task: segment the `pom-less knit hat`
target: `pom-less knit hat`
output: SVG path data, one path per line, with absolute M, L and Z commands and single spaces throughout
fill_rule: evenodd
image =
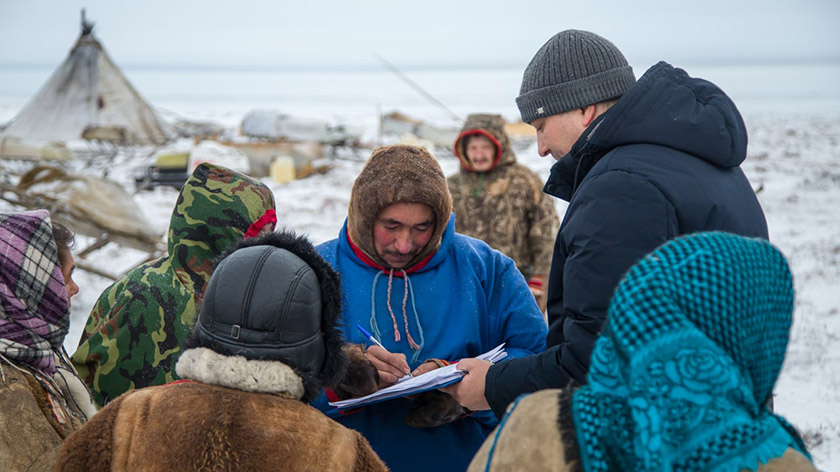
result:
M 591 32 L 576 30 L 565 30 L 554 36 L 540 48 L 525 70 L 519 96 L 516 100 L 523 121 L 529 123 L 539 118 L 546 117 L 620 97 L 636 81 L 630 65 L 617 47 L 609 41 Z

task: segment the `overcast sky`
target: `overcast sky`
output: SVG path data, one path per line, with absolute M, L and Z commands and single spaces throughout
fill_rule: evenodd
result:
M 185 0 L 88 0 L 0 0 L 0 66 L 56 66 L 66 55 L 79 33 L 80 9 L 86 6 L 88 18 L 96 23 L 95 33 L 120 66 L 140 66 L 236 68 L 243 67 L 271 68 L 302 67 L 376 68 L 374 51 L 402 68 L 445 66 L 525 66 L 539 47 L 556 32 L 571 28 L 591 30 L 613 41 L 634 65 L 648 65 L 660 59 L 679 64 L 810 62 L 840 62 L 840 0 L 693 0 L 602 0 L 597 2 L 465 0 L 375 0 L 355 2 L 344 0 L 255 1 Z

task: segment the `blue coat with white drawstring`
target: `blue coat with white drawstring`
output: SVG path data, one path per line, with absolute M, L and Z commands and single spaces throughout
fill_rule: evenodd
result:
M 354 327 L 358 324 L 376 335 L 389 352 L 405 354 L 412 370 L 431 357 L 455 362 L 463 358 L 474 357 L 504 343 L 508 358 L 518 358 L 543 351 L 545 346 L 546 324 L 524 279 L 512 260 L 479 240 L 456 233 L 454 214 L 449 220 L 439 248 L 419 270 L 408 269 L 405 276 L 395 271 L 393 276 L 369 265 L 356 255 L 347 238 L 346 222 L 338 237 L 317 247 L 318 252 L 340 273 L 343 296 L 343 320 L 344 334 L 348 342 L 366 344 L 370 342 Z M 366 406 L 352 414 L 330 414 L 339 422 L 362 433 L 391 470 L 465 470 L 469 462 L 497 421 L 490 411 L 479 412 L 436 428 L 417 428 L 405 424 L 404 419 L 413 404 L 406 397 Z M 395 341 L 393 322 L 388 306 L 389 283 L 391 304 L 400 334 L 400 341 Z M 323 394 L 313 405 L 326 413 L 332 410 Z M 406 318 L 408 332 L 421 349 L 411 350 L 406 334 Z M 408 291 L 403 314 L 403 303 L 407 287 Z

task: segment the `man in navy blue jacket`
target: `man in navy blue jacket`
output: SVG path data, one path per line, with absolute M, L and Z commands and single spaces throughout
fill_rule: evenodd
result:
M 713 83 L 692 77 L 664 62 L 656 63 L 637 82 L 624 56 L 611 42 L 588 31 L 566 30 L 552 37 L 537 53 L 525 71 L 517 103 L 523 120 L 536 128 L 540 155 L 552 155 L 556 160 L 543 191 L 570 202 L 555 243 L 548 290 L 548 314 L 550 326 L 546 352 L 496 365 L 468 358 L 458 366 L 469 373 L 461 383 L 447 389 L 462 405 L 474 410 L 492 408 L 500 417 L 507 405 L 520 394 L 547 388 L 563 388 L 572 380 L 585 384 L 594 342 L 604 324 L 611 295 L 625 271 L 664 242 L 680 235 L 702 231 L 724 231 L 751 237 L 768 238 L 766 219 L 749 182 L 739 166 L 746 158 L 747 136 L 744 123 L 733 101 Z

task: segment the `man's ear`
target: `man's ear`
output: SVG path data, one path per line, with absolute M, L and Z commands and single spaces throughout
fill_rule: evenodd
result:
M 598 115 L 596 108 L 596 105 L 589 105 L 589 106 L 582 108 L 582 120 L 583 120 L 582 124 L 584 129 L 588 127 L 594 120 Z

